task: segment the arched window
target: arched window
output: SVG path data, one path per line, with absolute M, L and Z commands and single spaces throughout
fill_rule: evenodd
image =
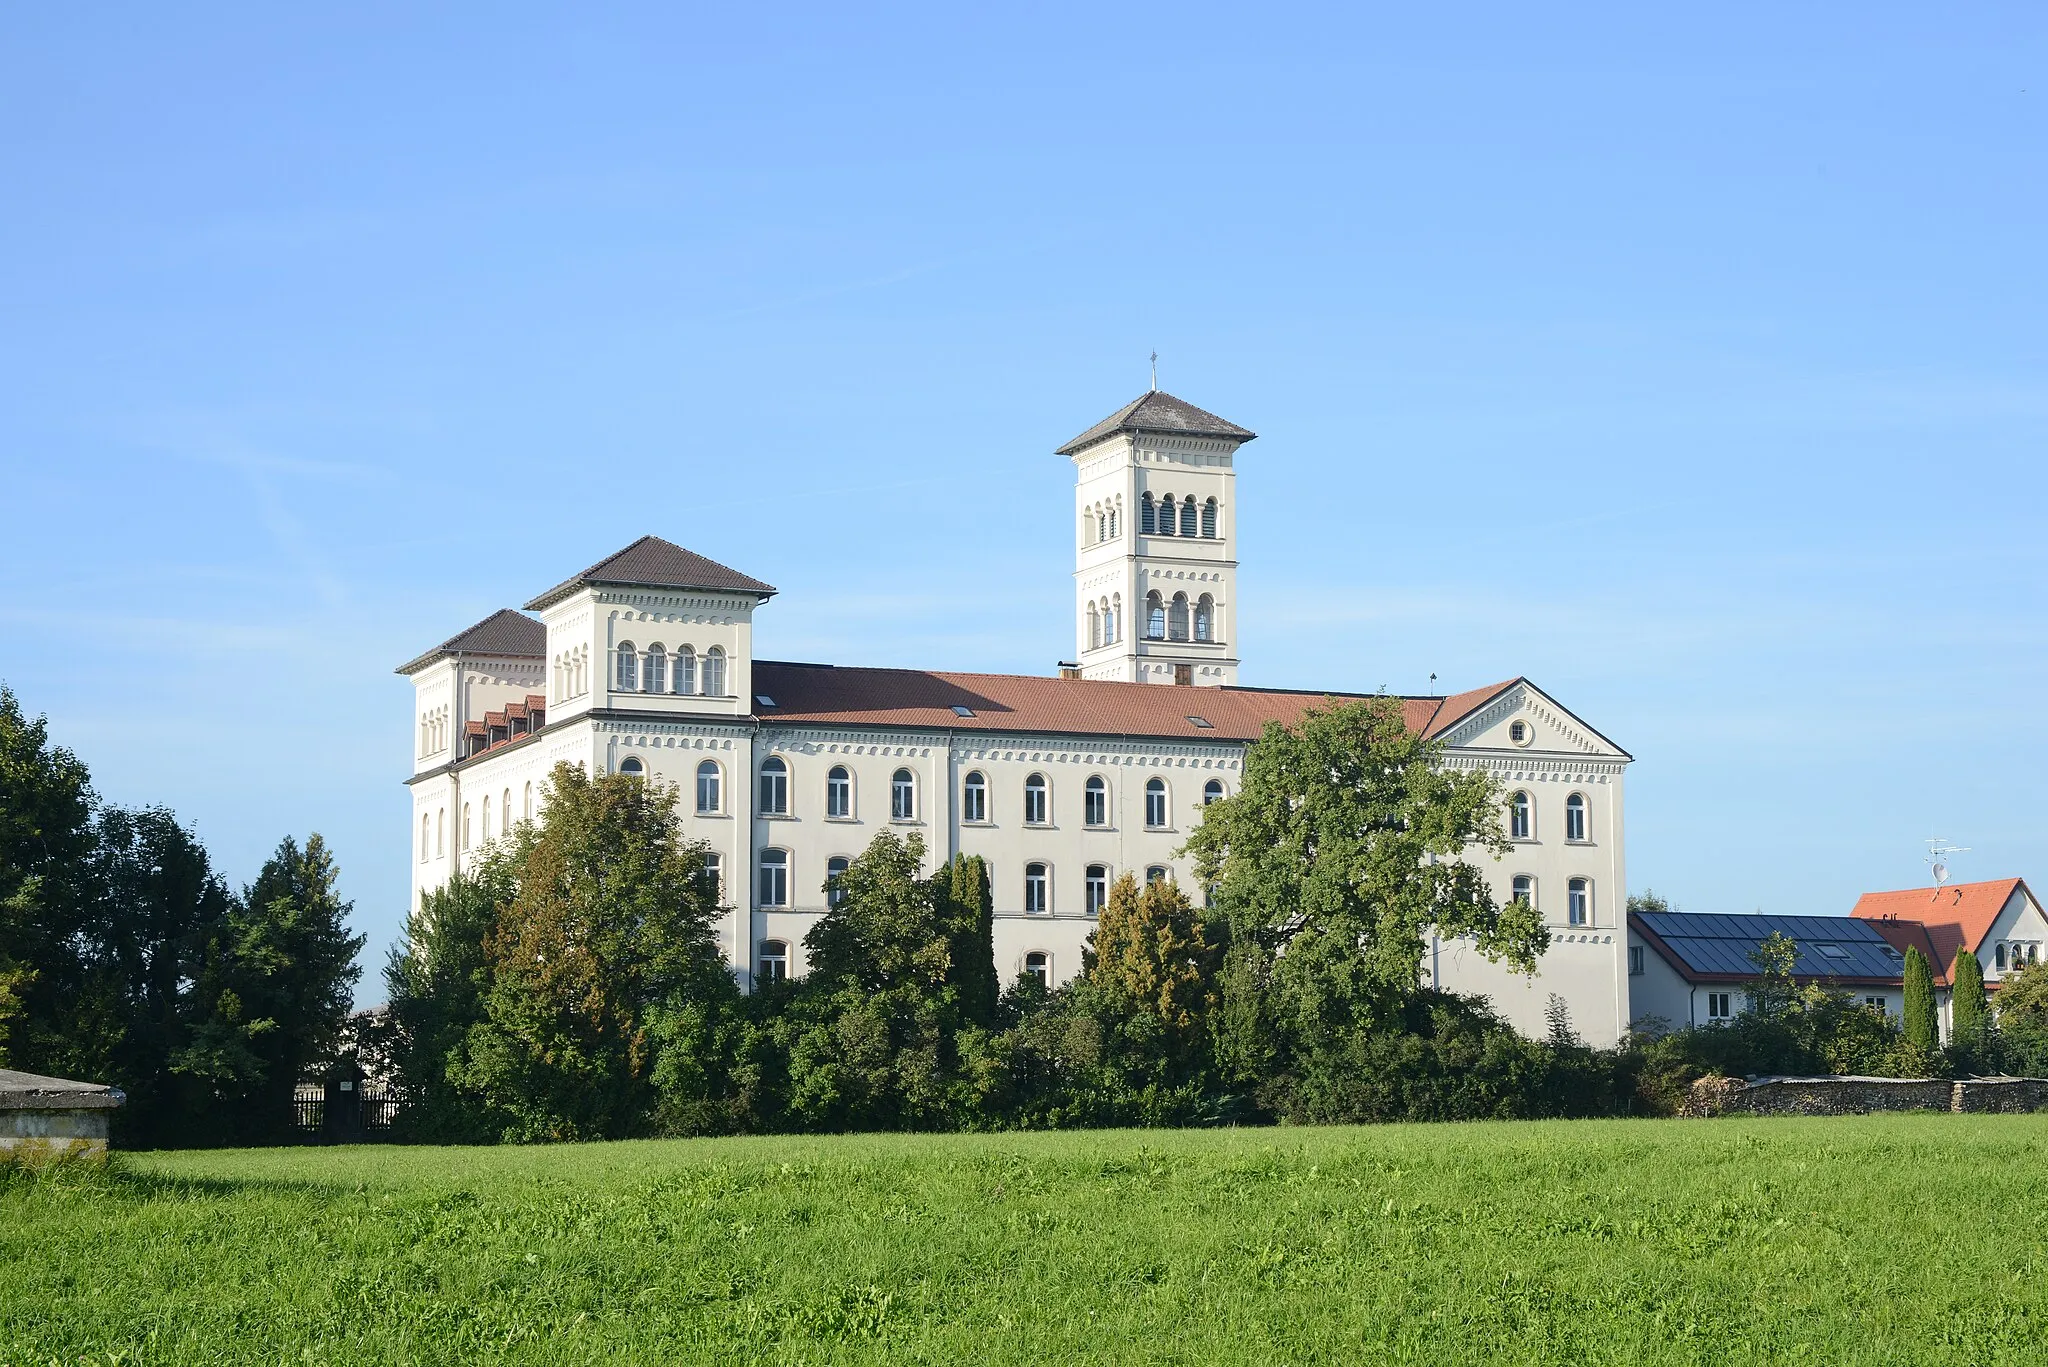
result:
M 1210 642 L 1213 636 L 1213 597 L 1204 593 L 1196 602 L 1193 623 L 1194 639 L 1199 642 Z
M 977 771 L 967 774 L 963 784 L 962 821 L 970 823 L 982 823 L 987 821 L 987 784 L 982 772 Z
M 693 694 L 696 689 L 697 659 L 693 647 L 685 645 L 678 649 L 674 663 L 673 680 L 673 692 L 680 695 Z
M 1099 916 L 1107 901 L 1109 882 L 1108 866 L 1100 864 L 1091 864 L 1086 867 L 1085 882 L 1085 913 L 1090 916 Z
M 1156 530 L 1156 509 L 1153 495 L 1147 491 L 1141 498 L 1141 534 L 1153 534 Z
M 644 669 L 643 688 L 647 693 L 661 693 L 667 690 L 667 657 L 664 647 L 658 643 L 650 646 L 643 660 Z
M 1168 825 L 1168 798 L 1166 783 L 1161 778 L 1152 778 L 1145 784 L 1145 823 L 1148 828 L 1163 829 Z
M 1031 951 L 1024 956 L 1023 972 L 1038 979 L 1041 983 L 1050 988 L 1051 962 L 1049 953 L 1042 951 Z
M 1087 780 L 1084 791 L 1084 824 L 1093 827 L 1105 827 L 1109 824 L 1107 818 L 1107 806 L 1108 786 L 1102 775 L 1094 775 Z
M 759 776 L 759 812 L 763 815 L 788 815 L 788 767 L 779 756 L 771 756 L 761 764 Z
M 1048 786 L 1045 777 L 1034 773 L 1026 781 L 1024 788 L 1024 822 L 1028 825 L 1048 825 L 1049 815 Z
M 1170 494 L 1164 497 L 1159 510 L 1157 532 L 1160 536 L 1171 536 L 1175 535 L 1176 515 L 1176 499 Z
M 1121 595 L 1118 593 L 1111 596 L 1105 620 L 1107 641 L 1114 643 L 1121 641 L 1123 628 L 1122 620 Z
M 1593 922 L 1592 892 L 1590 880 L 1583 878 L 1571 878 L 1567 884 L 1568 900 L 1568 922 L 1574 926 L 1590 926 Z
M 2007 965 L 2007 948 L 2005 942 L 1999 942 L 1995 947 L 1995 967 L 2000 970 L 2004 970 Z M 423 835 L 423 859 L 425 841 Z
M 1217 518 L 1218 504 L 1215 498 L 1211 497 L 1202 505 L 1201 516 L 1201 534 L 1203 538 L 1214 539 L 1217 535 Z
M 503 790 L 500 808 L 500 823 L 501 833 L 509 833 L 514 823 L 512 795 L 509 787 Z
M 1145 873 L 1145 880 L 1147 884 L 1162 883 L 1169 881 L 1171 877 L 1170 869 L 1166 866 L 1160 865 L 1147 866 Z
M 1510 839 L 1527 840 L 1532 838 L 1533 824 L 1533 802 L 1527 791 L 1517 791 L 1510 800 Z
M 789 956 L 788 943 L 780 940 L 765 940 L 759 947 L 757 981 L 763 983 L 783 981 L 788 978 Z
M 639 776 L 644 775 L 644 766 L 638 758 L 629 756 L 622 761 L 619 766 L 619 772 L 624 775 Z M 488 809 L 486 809 L 486 817 L 488 820 Z
M 707 851 L 703 856 L 703 886 L 708 896 L 715 900 L 722 899 L 723 877 L 723 856 L 716 852 Z
M 1567 798 L 1565 806 L 1565 837 L 1567 841 L 1585 841 L 1587 837 L 1587 802 L 1582 794 L 1574 793 Z
M 712 646 L 705 653 L 702 660 L 702 692 L 704 696 L 727 697 L 726 674 L 726 657 L 722 647 Z
M 834 766 L 828 773 L 826 815 L 832 819 L 850 819 L 852 812 L 852 782 L 849 770 L 843 766 Z
M 465 851 L 471 849 L 472 839 L 472 814 L 470 804 L 464 803 L 462 809 L 461 849 Z
M 421 820 L 419 857 L 421 862 L 425 862 L 430 858 L 431 840 L 431 819 L 429 815 L 423 814 Z M 2000 965 L 2003 966 L 2003 951 L 2001 946 L 2000 953 Z
M 1175 593 L 1168 611 L 1168 639 L 1175 641 L 1185 641 L 1189 639 L 1189 604 L 1185 593 Z
M 1184 537 L 1194 538 L 1198 533 L 1198 507 L 1196 501 L 1191 495 L 1182 501 L 1180 512 L 1179 534 Z
M 1148 592 L 1146 600 L 1147 622 L 1147 638 L 1151 640 L 1164 640 L 1166 635 L 1166 616 L 1162 598 L 1157 590 Z
M 845 901 L 846 893 L 840 880 L 850 866 L 850 858 L 843 856 L 833 856 L 827 860 L 827 879 L 824 889 L 828 907 L 837 907 Z
M 758 868 L 758 902 L 763 907 L 776 908 L 788 906 L 788 892 L 789 856 L 787 851 L 779 849 L 765 849 L 760 852 Z
M 1048 914 L 1050 910 L 1050 876 L 1047 864 L 1035 862 L 1025 865 L 1024 892 L 1024 909 L 1027 914 Z
M 914 820 L 916 815 L 916 795 L 914 774 L 907 768 L 899 768 L 891 777 L 891 815 L 893 820 L 902 821 Z
M 1120 535 L 1120 502 L 1110 506 L 1108 517 L 1109 536 L 1113 539 Z
M 637 656 L 634 645 L 630 642 L 621 642 L 616 651 L 616 688 L 621 691 L 634 691 L 637 687 Z
M 1102 647 L 1103 641 L 1101 616 L 1096 604 L 1092 602 L 1087 607 L 1087 645 L 1090 650 Z
M 1203 795 L 1203 806 L 1207 806 L 1226 797 L 1225 785 L 1221 779 L 1211 779 L 1205 785 Z
M 705 814 L 716 814 L 722 810 L 722 774 L 720 766 L 715 760 L 705 759 L 696 768 L 696 811 Z
M 440 808 L 437 814 L 436 820 L 435 853 L 437 857 L 444 856 L 446 847 L 446 808 Z
M 1535 879 L 1529 875 L 1516 875 L 1512 881 L 1512 892 L 1511 901 L 1520 902 L 1532 909 L 1536 909 Z
M 1097 542 L 1108 541 L 1110 535 L 1110 519 L 1107 511 L 1098 507 L 1096 519 Z

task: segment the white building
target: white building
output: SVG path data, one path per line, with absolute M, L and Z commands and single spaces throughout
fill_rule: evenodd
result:
M 921 833 L 935 865 L 961 852 L 987 859 L 995 882 L 997 967 L 1006 978 L 1032 970 L 1057 983 L 1077 973 L 1094 914 L 1119 874 L 1190 879 L 1192 863 L 1178 854 L 1207 802 L 1236 791 L 1247 746 L 1267 720 L 1291 721 L 1324 698 L 1361 695 L 1237 687 L 1235 458 L 1254 433 L 1153 390 L 1058 449 L 1076 464 L 1076 666 L 1046 677 L 840 667 L 756 659 L 752 626 L 773 587 L 649 535 L 513 610 L 502 610 L 401 667 L 418 697 L 410 840 L 415 847 L 414 899 L 442 883 L 468 854 L 534 812 L 546 775 L 557 762 L 652 775 L 682 787 L 687 830 L 714 850 L 732 907 L 721 936 L 740 979 L 804 972 L 802 938 L 825 909 L 824 883 L 882 829 Z M 1524 678 L 1449 696 L 1401 699 L 1410 726 L 1446 741 L 1449 765 L 1494 771 L 1513 794 L 1510 856 L 1487 867 L 1501 901 L 1522 894 L 1550 921 L 1554 943 L 1533 980 L 1487 963 L 1468 941 L 1433 945 L 1426 968 L 1445 988 L 1486 992 L 1521 1029 L 1540 1033 L 1549 994 L 1562 994 L 1587 1040 L 1612 1044 L 1627 1024 L 1623 779 L 1630 757 Z

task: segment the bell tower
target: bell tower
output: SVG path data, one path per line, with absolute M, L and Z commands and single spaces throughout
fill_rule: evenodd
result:
M 1234 456 L 1256 434 L 1154 388 L 1057 449 L 1076 464 L 1077 567 L 1075 572 L 1077 655 L 1083 678 L 1164 684 L 1225 685 L 1237 683 L 1235 616 Z

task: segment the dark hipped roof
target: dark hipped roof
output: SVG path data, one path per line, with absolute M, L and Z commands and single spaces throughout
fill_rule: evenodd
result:
M 1631 924 L 1688 980 L 1710 982 L 1755 979 L 1759 971 L 1751 956 L 1772 933 L 1783 934 L 1796 944 L 1798 953 L 1792 970 L 1796 978 L 1899 982 L 1904 965 L 1894 949 L 1870 922 L 1851 917 L 1756 914 L 1750 915 L 1650 912 L 1630 914 Z
M 119 1088 L 4 1069 L 0 1069 L 0 1110 L 36 1110 L 109 1109 L 125 1103 L 125 1095 Z
M 546 650 L 546 632 L 543 623 L 507 607 L 500 610 L 398 668 L 395 672 L 406 676 L 435 659 L 458 654 L 490 656 L 508 658 L 543 658 Z
M 967 730 L 1236 741 L 1257 740 L 1266 721 L 1297 722 L 1305 711 L 1332 698 L 1346 702 L 1368 695 L 1090 681 L 1041 676 L 962 673 L 756 661 L 753 670 L 754 710 L 764 721 L 853 726 L 896 726 L 935 730 Z M 1435 736 L 1512 686 L 1509 682 L 1445 698 L 1398 698 L 1406 724 L 1422 734 Z
M 1057 454 L 1070 455 L 1115 433 L 1127 431 L 1228 438 L 1242 442 L 1254 439 L 1255 433 L 1164 392 L 1153 390 L 1141 396 L 1057 449 Z
M 597 584 L 742 592 L 765 598 L 776 593 L 774 587 L 656 536 L 647 535 L 527 603 L 527 610 L 541 610 L 583 586 Z

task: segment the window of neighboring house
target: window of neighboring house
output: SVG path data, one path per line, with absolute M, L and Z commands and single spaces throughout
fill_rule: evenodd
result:
M 2037 963 L 2039 954 L 2040 944 L 2031 941 L 2027 946 L 2027 963 L 2030 965 Z
M 1628 951 L 1628 971 L 1631 976 L 1642 976 L 1645 971 L 1645 951 L 1643 946 L 1629 946 Z
M 658 643 L 650 647 L 643 661 L 643 690 L 650 693 L 661 693 L 667 690 L 667 656 L 663 646 Z
M 1163 829 L 1168 825 L 1168 802 L 1166 786 L 1162 779 L 1154 778 L 1147 781 L 1145 788 L 1145 823 L 1148 828 Z
M 1168 866 L 1154 865 L 1146 867 L 1145 874 L 1145 880 L 1147 884 L 1167 882 L 1172 875 Z
M 900 821 L 914 820 L 916 814 L 915 781 L 911 771 L 905 767 L 894 772 L 891 783 L 891 805 L 892 819 Z
M 827 860 L 827 881 L 825 887 L 827 906 L 834 907 L 841 905 L 845 901 L 846 893 L 840 881 L 850 865 L 850 860 L 844 856 L 834 856 Z
M 1575 793 L 1567 798 L 1565 808 L 1565 838 L 1569 841 L 1581 842 L 1587 840 L 1587 801 L 1583 795 Z
M 705 653 L 701 662 L 701 691 L 704 696 L 726 697 L 726 658 L 722 647 L 712 646 Z
M 1880 995 L 1868 995 L 1863 998 L 1863 1005 L 1872 1009 L 1881 1015 L 1887 1013 L 1887 999 Z
M 837 819 L 849 819 L 851 815 L 851 802 L 852 784 L 849 770 L 843 766 L 835 766 L 829 771 L 827 785 L 827 817 Z
M 707 759 L 700 762 L 696 772 L 696 809 L 698 813 L 713 814 L 722 811 L 722 775 L 720 767 L 716 761 Z
M 1205 807 L 1225 797 L 1226 792 L 1224 783 L 1219 779 L 1212 779 L 1205 784 L 1203 796 L 1203 803 Z
M 788 815 L 788 767 L 780 757 L 770 756 L 761 766 L 759 778 L 759 810 L 762 815 Z
M 1107 827 L 1107 783 L 1100 775 L 1094 775 L 1087 780 L 1084 790 L 1084 824 L 1093 827 Z
M 1093 864 L 1086 868 L 1085 894 L 1086 914 L 1097 917 L 1106 904 L 1109 884 L 1107 865 Z
M 1026 954 L 1024 961 L 1024 972 L 1036 977 L 1049 988 L 1050 986 L 1050 955 L 1042 951 L 1034 951 Z
M 1724 1021 L 1732 1019 L 1731 993 L 1721 992 L 1710 992 L 1707 999 L 1708 1003 L 1707 1012 L 1710 1021 Z
M 1994 955 L 1996 968 L 2003 971 L 2007 966 L 2007 948 L 2005 942 L 1999 942 L 1995 947 Z
M 644 767 L 641 761 L 636 757 L 628 757 L 620 763 L 619 772 L 626 775 L 640 776 L 644 774 Z
M 987 787 L 985 777 L 978 771 L 968 773 L 963 785 L 962 821 L 972 823 L 987 822 Z
M 1590 881 L 1584 878 L 1573 878 L 1567 883 L 1568 905 L 1568 920 L 1571 925 L 1583 926 L 1592 925 L 1592 898 Z
M 616 689 L 623 691 L 634 691 L 637 687 L 637 664 L 638 658 L 632 642 L 621 642 L 616 651 Z
M 1041 825 L 1048 824 L 1049 801 L 1047 780 L 1041 775 L 1033 774 L 1027 780 L 1024 786 L 1024 820 L 1027 825 Z
M 762 943 L 759 950 L 757 979 L 762 982 L 785 981 L 788 976 L 789 954 L 787 942 L 778 940 L 767 940 Z
M 1030 863 L 1025 866 L 1024 892 L 1025 912 L 1029 914 L 1046 914 L 1050 911 L 1048 866 L 1043 863 Z
M 1527 791 L 1517 791 L 1510 800 L 1510 838 L 1520 840 L 1532 839 L 1533 823 L 1533 802 Z
M 1511 884 L 1512 892 L 1511 900 L 1520 902 L 1534 910 L 1536 906 L 1536 883 L 1533 876 L 1523 874 L 1514 876 Z
M 786 850 L 764 849 L 759 856 L 758 877 L 758 900 L 761 906 L 775 908 L 786 907 L 788 903 L 789 856 Z

